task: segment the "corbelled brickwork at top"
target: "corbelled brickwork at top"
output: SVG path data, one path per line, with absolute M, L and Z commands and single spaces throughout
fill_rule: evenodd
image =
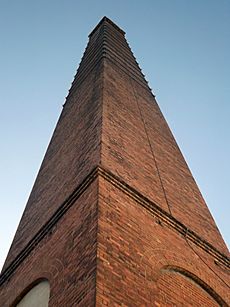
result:
M 50 306 L 99 306 L 173 306 L 188 306 L 192 301 L 193 306 L 226 306 L 230 301 L 228 293 L 229 275 L 229 261 L 227 248 L 204 201 L 198 188 L 169 128 L 125 38 L 126 33 L 105 16 L 89 36 L 89 41 L 68 95 L 61 115 L 45 156 L 4 266 L 0 280 L 2 285 L 0 302 L 5 306 L 10 306 L 13 302 L 17 302 L 25 291 L 36 279 L 47 278 L 51 285 Z

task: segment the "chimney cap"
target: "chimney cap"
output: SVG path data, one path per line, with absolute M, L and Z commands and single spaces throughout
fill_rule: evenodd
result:
M 89 38 L 94 34 L 99 27 L 105 23 L 109 23 L 111 25 L 118 31 L 122 34 L 125 35 L 125 32 L 119 27 L 110 19 L 108 17 L 104 16 L 92 31 L 89 35 Z

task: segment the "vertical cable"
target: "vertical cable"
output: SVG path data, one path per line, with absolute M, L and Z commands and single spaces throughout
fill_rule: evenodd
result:
M 163 183 L 160 172 L 156 159 L 154 152 L 153 147 L 150 141 L 150 140 L 146 126 L 141 110 L 140 106 L 139 105 L 138 98 L 134 87 L 131 78 L 130 79 L 130 83 L 131 83 L 134 95 L 138 108 L 140 115 L 144 128 L 145 132 L 148 142 L 151 152 L 154 163 L 156 167 L 158 176 L 160 181 L 160 185 L 161 185 L 165 200 L 168 207 L 169 212 L 172 216 L 172 211 L 169 203 L 165 189 Z

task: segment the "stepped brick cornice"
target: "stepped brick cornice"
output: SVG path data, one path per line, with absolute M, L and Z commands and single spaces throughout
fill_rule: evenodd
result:
M 70 93 L 75 90 L 75 88 L 81 84 L 81 83 L 100 61 L 105 58 L 112 62 L 120 68 L 123 72 L 127 74 L 137 82 L 149 89 L 148 84 L 125 38 L 125 32 L 115 25 L 111 20 L 106 17 L 104 17 L 97 26 L 91 33 L 89 36 L 89 41 L 86 48 L 80 64 L 70 90 Z

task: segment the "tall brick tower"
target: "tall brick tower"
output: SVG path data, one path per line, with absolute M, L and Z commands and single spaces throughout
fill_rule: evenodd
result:
M 58 307 L 87 306 L 226 306 L 230 304 L 228 251 L 222 238 L 152 93 L 126 41 L 124 32 L 108 18 L 104 17 L 89 36 L 89 41 L 39 172 L 1 274 L 0 307 L 15 306 Z

